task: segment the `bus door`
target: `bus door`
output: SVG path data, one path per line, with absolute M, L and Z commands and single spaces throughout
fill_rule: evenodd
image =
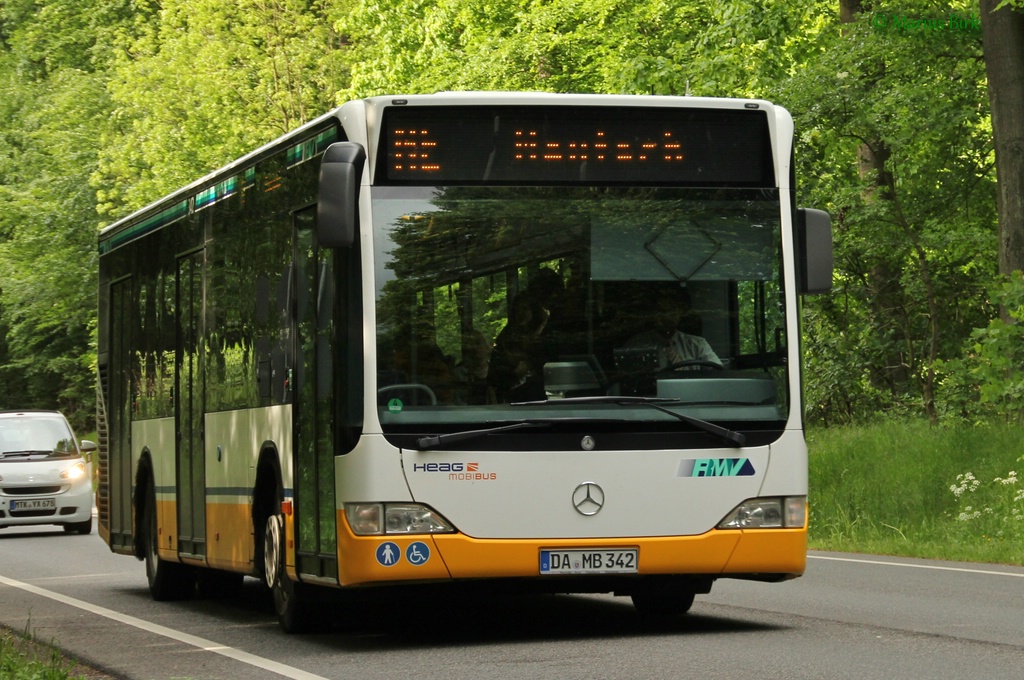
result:
M 132 278 L 124 278 L 110 284 L 109 312 L 110 318 L 109 363 L 105 372 L 108 389 L 106 407 L 108 434 L 106 495 L 101 484 L 100 503 L 100 522 L 109 526 L 109 543 L 113 548 L 128 549 L 133 545 L 132 540 L 132 454 L 130 434 L 132 411 L 131 377 L 132 373 L 132 339 L 130 335 L 135 311 L 132 299 Z
M 194 556 L 204 556 L 206 551 L 206 521 L 204 434 L 204 398 L 205 354 L 203 340 L 204 251 L 200 250 L 178 258 L 176 296 L 177 322 L 175 404 L 176 431 L 178 546 L 179 553 Z
M 334 325 L 333 316 L 335 291 L 333 250 L 317 248 L 314 236 L 315 209 L 311 207 L 294 213 L 294 334 L 293 416 L 294 432 L 294 497 L 297 566 L 299 573 L 333 581 L 337 581 L 337 537 L 334 466 L 334 373 L 332 339 Z

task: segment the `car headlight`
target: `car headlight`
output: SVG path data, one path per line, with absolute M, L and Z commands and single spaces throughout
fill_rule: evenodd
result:
M 426 506 L 420 504 L 376 503 L 354 503 L 345 505 L 346 515 L 349 524 L 355 535 L 452 533 L 455 529 L 442 516 Z
M 84 462 L 79 461 L 70 467 L 59 474 L 62 479 L 75 480 L 83 477 L 87 475 L 86 467 Z
M 806 524 L 806 497 L 802 496 L 788 497 L 756 498 L 745 501 L 731 511 L 718 525 L 718 529 L 796 528 L 803 528 Z

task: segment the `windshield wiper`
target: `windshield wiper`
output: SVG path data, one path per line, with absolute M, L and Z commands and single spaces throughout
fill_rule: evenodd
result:
M 664 397 L 618 396 L 584 396 L 580 397 L 570 397 L 559 399 L 522 402 L 513 402 L 511 406 L 551 405 L 563 403 L 606 403 L 622 405 L 642 405 L 662 412 L 704 431 L 722 438 L 735 447 L 740 447 L 745 444 L 746 438 L 743 434 L 701 419 L 675 412 L 665 407 L 665 405 L 680 404 L 680 400 L 674 398 Z
M 541 427 L 549 427 L 551 422 L 522 421 L 513 424 L 481 429 L 420 437 L 416 442 L 417 446 L 421 450 L 437 447 L 449 443 L 469 440 L 496 433 L 526 428 Z
M 42 455 L 48 456 L 52 455 L 56 452 L 52 450 L 23 450 L 21 451 L 12 451 L 0 452 L 0 459 L 12 457 L 28 457 Z

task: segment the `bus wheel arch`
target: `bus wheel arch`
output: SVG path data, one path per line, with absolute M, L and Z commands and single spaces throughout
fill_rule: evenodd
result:
M 263 582 L 271 592 L 280 627 L 287 633 L 305 632 L 311 625 L 311 602 L 306 585 L 291 580 L 286 573 L 287 526 L 281 507 L 284 497 L 284 488 L 276 452 L 265 448 L 260 454 L 253 500 L 253 514 L 255 545 L 255 568 L 259 571 Z
M 186 565 L 160 558 L 158 552 L 158 533 L 156 509 L 156 490 L 153 466 L 147 452 L 143 453 L 136 477 L 136 490 L 134 502 L 136 514 L 135 548 L 137 556 L 145 562 L 148 585 L 153 599 L 159 601 L 183 599 L 191 595 L 195 588 L 195 571 Z
M 134 523 L 133 532 L 133 545 L 135 557 L 141 561 L 146 559 L 147 546 L 146 505 L 150 482 L 153 478 L 153 467 L 149 451 L 145 449 L 140 457 L 136 472 L 134 483 L 134 493 L 132 498 Z
M 266 583 L 265 564 L 265 532 L 268 518 L 272 515 L 280 512 L 278 497 L 279 488 L 283 489 L 277 448 L 270 442 L 263 444 L 258 459 L 255 483 L 253 488 L 251 512 L 254 543 L 254 552 L 253 573 Z M 278 507 L 273 507 L 276 502 Z

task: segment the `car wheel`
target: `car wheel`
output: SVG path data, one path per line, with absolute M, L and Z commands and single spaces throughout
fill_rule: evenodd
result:
M 80 522 L 66 524 L 62 526 L 66 533 L 75 533 L 83 535 L 91 534 L 93 522 L 91 516 L 88 520 Z

